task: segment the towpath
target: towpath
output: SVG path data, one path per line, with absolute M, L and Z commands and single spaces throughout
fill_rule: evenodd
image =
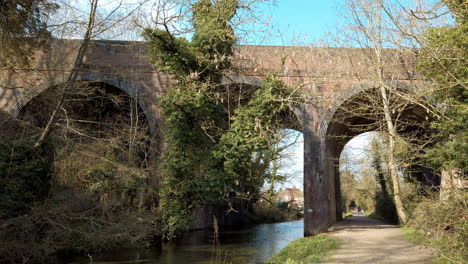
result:
M 387 224 L 378 220 L 372 219 L 365 216 L 352 216 L 334 226 L 329 234 L 332 237 L 339 238 L 341 242 L 340 246 L 325 263 L 335 264 L 354 263 L 352 264 L 364 263 L 401 264 L 426 263 L 435 257 L 434 253 L 428 248 L 409 242 L 402 237 L 402 230 L 397 226 Z

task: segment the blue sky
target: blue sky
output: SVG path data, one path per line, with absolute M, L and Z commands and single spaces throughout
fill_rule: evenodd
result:
M 263 10 L 271 19 L 271 25 L 273 28 L 276 36 L 254 44 L 271 45 L 285 45 L 298 44 L 307 45 L 315 42 L 325 37 L 328 32 L 333 32 L 334 28 L 340 23 L 340 18 L 337 11 L 337 7 L 339 4 L 339 0 L 277 0 L 277 4 L 272 6 L 265 6 Z
M 263 0 L 264 3 L 259 2 L 255 8 L 255 15 L 269 17 L 271 27 L 267 29 L 275 35 L 265 40 L 254 37 L 251 44 L 272 45 L 289 45 L 293 44 L 308 45 L 326 36 L 327 32 L 332 31 L 340 20 L 337 10 L 340 0 Z M 136 13 L 137 17 L 131 17 L 130 20 L 138 18 L 138 23 L 144 25 L 151 26 L 151 18 L 157 11 L 152 11 L 155 7 L 156 1 L 148 1 L 141 10 Z M 88 1 L 73 0 L 70 5 L 74 11 L 81 10 L 75 14 L 81 15 L 80 19 L 86 22 L 89 5 Z M 109 12 L 115 8 L 119 7 L 120 1 L 106 0 L 100 0 L 99 5 L 100 12 L 104 13 Z M 137 6 L 138 0 L 124 0 L 121 13 L 124 14 Z M 61 16 L 69 16 L 67 5 L 63 5 L 59 12 Z M 117 36 L 118 39 L 124 39 L 128 38 L 127 34 Z M 253 29 L 258 30 L 259 26 L 254 24 Z M 166 15 L 171 15 L 171 10 Z M 114 16 L 118 17 L 119 11 Z M 76 37 L 80 37 L 79 33 Z

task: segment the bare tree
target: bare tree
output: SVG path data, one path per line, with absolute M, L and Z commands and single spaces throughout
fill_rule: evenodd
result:
M 336 117 L 337 121 L 346 123 L 350 116 L 358 116 L 367 119 L 367 125 L 357 124 L 353 128 L 353 124 L 346 124 L 357 131 L 379 130 L 388 140 L 387 162 L 392 181 L 393 193 L 399 219 L 404 224 L 407 220 L 407 215 L 405 211 L 401 193 L 401 182 L 399 170 L 404 166 L 411 166 L 398 159 L 397 154 L 398 150 L 397 142 L 405 142 L 415 148 L 410 151 L 416 155 L 430 143 L 430 137 L 425 135 L 427 127 L 427 112 L 437 112 L 422 99 L 420 91 L 415 84 L 417 83 L 410 74 L 409 85 L 404 85 L 399 81 L 402 77 L 395 68 L 405 66 L 401 62 L 401 55 L 410 56 L 414 53 L 411 44 L 399 30 L 388 10 L 395 2 L 384 0 L 373 1 L 363 0 L 348 0 L 345 4 L 346 10 L 347 28 L 340 37 L 340 44 L 345 46 L 360 47 L 362 58 L 356 58 L 355 64 L 360 64 L 359 59 L 370 65 L 365 76 L 356 73 L 358 80 L 371 80 L 374 89 L 363 90 L 359 95 L 360 99 L 356 99 L 342 107 L 342 114 Z M 414 72 L 414 69 L 406 69 L 410 72 Z M 419 116 L 413 112 L 422 112 Z

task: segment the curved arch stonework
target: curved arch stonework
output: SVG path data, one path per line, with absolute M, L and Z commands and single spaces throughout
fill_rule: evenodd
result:
M 284 80 L 286 84 L 295 87 L 300 87 L 305 97 L 318 100 L 312 103 L 290 108 L 300 121 L 304 138 L 304 185 L 305 201 L 304 234 L 310 235 L 325 231 L 328 227 L 339 219 L 337 208 L 339 181 L 333 177 L 333 164 L 328 160 L 334 147 L 326 139 L 335 113 L 343 103 L 367 89 L 376 88 L 375 84 L 364 78 L 358 81 L 355 76 L 369 76 L 369 61 L 363 60 L 357 64 L 352 62 L 362 54 L 358 49 L 299 47 L 250 46 L 238 46 L 233 61 L 234 72 L 224 80 L 225 84 L 238 83 L 257 86 L 261 85 L 261 81 L 266 75 L 274 74 Z M 152 129 L 162 143 L 164 122 L 158 107 L 158 101 L 172 84 L 171 77 L 155 70 L 149 61 L 149 49 L 147 44 L 143 42 L 105 41 L 93 41 L 88 48 L 78 81 L 103 82 L 118 88 L 135 98 L 147 116 Z M 29 72 L 0 70 L 0 110 L 10 111 L 15 116 L 35 96 L 50 87 L 65 82 L 67 73 L 72 67 L 80 42 L 75 40 L 54 40 L 47 54 L 43 54 L 38 63 L 34 65 L 35 69 Z M 405 81 L 414 80 L 414 55 L 389 50 L 386 72 L 392 74 L 394 80 Z M 332 103 L 324 107 L 326 98 L 334 98 Z M 160 153 L 161 144 L 155 144 L 155 152 Z
M 319 135 L 321 139 L 325 139 L 328 132 L 329 126 L 332 122 L 335 114 L 340 107 L 346 102 L 360 93 L 372 89 L 376 89 L 380 84 L 373 82 L 366 82 L 364 83 L 356 83 L 351 85 L 350 88 L 339 94 L 333 102 L 331 106 L 326 111 L 323 115 L 321 119 L 318 131 Z M 393 86 L 398 88 L 397 89 L 405 88 L 407 87 L 404 83 L 396 82 L 389 85 Z
M 327 134 L 330 123 L 331 123 L 336 112 L 344 103 L 353 97 L 366 90 L 376 88 L 375 84 L 369 83 L 364 84 L 358 83 L 360 84 L 355 84 L 351 85 L 351 88 L 342 93 L 339 94 L 333 102 L 330 108 L 326 110 L 321 119 L 318 131 L 319 136 L 321 139 L 325 139 Z
M 88 74 L 83 74 L 78 76 L 77 81 L 80 82 L 98 82 L 108 84 L 116 88 L 121 90 L 137 101 L 138 105 L 141 107 L 147 118 L 150 125 L 150 131 L 153 133 L 157 127 L 156 114 L 149 104 L 144 99 L 148 92 L 144 87 L 131 80 L 119 78 L 107 79 L 100 79 L 99 76 L 95 76 Z M 32 89 L 27 90 L 21 94 L 16 103 L 11 109 L 10 112 L 12 116 L 17 117 L 23 107 L 35 97 L 50 88 L 65 83 L 57 80 L 53 82 L 44 83 Z
M 315 188 L 320 190 L 323 193 L 327 193 L 327 198 L 322 193 L 321 197 L 312 199 L 316 203 L 322 203 L 328 212 L 317 216 L 322 220 L 318 221 L 327 225 L 323 229 L 331 225 L 342 218 L 342 212 L 340 204 L 341 198 L 339 168 L 339 157 L 346 142 L 356 135 L 355 132 L 351 131 L 346 125 L 334 123 L 334 118 L 342 106 L 348 102 L 356 99 L 360 100 L 359 94 L 380 87 L 379 83 L 371 82 L 361 82 L 349 85 L 350 88 L 336 95 L 334 100 L 330 106 L 324 112 L 320 117 L 316 132 L 316 142 L 314 146 L 320 150 L 315 153 L 319 157 L 311 161 L 311 167 L 317 168 L 311 176 L 314 179 L 319 179 L 325 183 L 321 184 L 315 184 Z M 411 86 L 404 80 L 398 80 L 387 84 L 400 90 L 415 89 L 415 87 Z M 352 122 L 355 124 L 365 124 L 369 121 L 356 115 Z M 412 118 L 416 117 L 420 118 L 419 114 L 419 110 L 412 109 L 405 118 Z

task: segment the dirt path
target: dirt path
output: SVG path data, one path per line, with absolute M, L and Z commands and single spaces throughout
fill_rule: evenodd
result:
M 401 229 L 396 226 L 386 224 L 380 221 L 363 216 L 353 216 L 334 226 L 331 233 L 328 235 L 341 239 L 341 246 L 334 253 L 330 259 L 324 263 L 342 264 L 343 263 L 399 263 L 407 264 L 414 263 L 423 263 L 427 262 L 435 257 L 431 250 L 425 247 L 411 243 L 403 238 Z

